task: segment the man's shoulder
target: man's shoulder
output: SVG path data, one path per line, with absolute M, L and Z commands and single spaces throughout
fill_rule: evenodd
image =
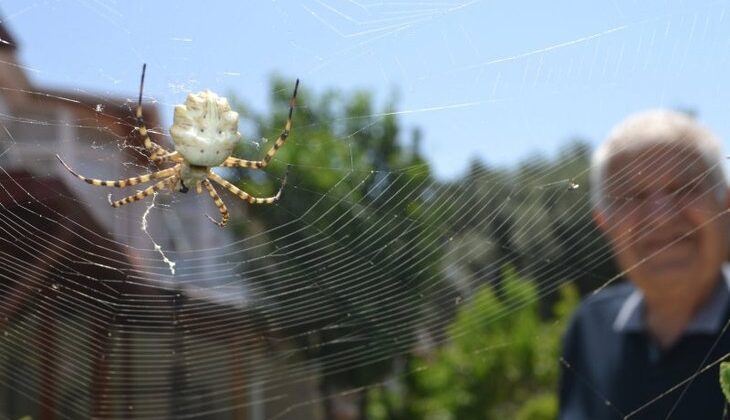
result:
M 573 318 L 573 323 L 588 324 L 592 327 L 610 325 L 615 321 L 622 307 L 631 294 L 636 291 L 635 287 L 626 281 L 622 283 L 606 287 L 584 299 L 575 312 Z
M 627 282 L 622 282 L 617 284 L 605 287 L 596 292 L 593 293 L 583 300 L 580 306 L 584 310 L 604 310 L 617 304 L 620 307 L 631 294 L 637 290 L 634 286 Z

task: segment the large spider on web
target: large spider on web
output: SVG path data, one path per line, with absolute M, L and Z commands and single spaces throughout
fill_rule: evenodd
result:
M 89 178 L 78 174 L 57 155 L 58 159 L 71 174 L 91 185 L 124 188 L 157 179 L 162 180 L 137 193 L 110 203 L 115 208 L 140 200 L 166 187 L 173 191 L 188 192 L 190 186 L 194 186 L 197 193 L 201 193 L 204 186 L 222 215 L 219 222 L 206 214 L 211 221 L 221 227 L 225 226 L 229 219 L 228 209 L 209 180 L 214 181 L 241 199 L 253 204 L 272 204 L 278 201 L 286 182 L 286 172 L 276 195 L 269 197 L 255 197 L 245 192 L 212 171 L 212 167 L 238 167 L 260 169 L 265 168 L 279 149 L 283 146 L 290 133 L 293 110 L 299 83 L 297 79 L 290 102 L 288 117 L 283 130 L 263 159 L 254 161 L 235 158 L 231 156 L 236 145 L 242 136 L 238 131 L 239 117 L 237 112 L 231 110 L 226 98 L 208 90 L 188 95 L 185 104 L 176 105 L 170 132 L 175 148 L 172 152 L 154 142 L 150 138 L 142 116 L 142 96 L 146 67 L 144 63 L 141 76 L 139 97 L 136 111 L 137 129 L 143 138 L 145 147 L 151 154 L 149 159 L 156 163 L 175 162 L 174 166 L 150 174 L 118 180 L 104 180 Z

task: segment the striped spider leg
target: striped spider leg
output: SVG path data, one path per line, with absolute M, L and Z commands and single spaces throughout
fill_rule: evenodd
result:
M 161 181 L 143 190 L 119 200 L 111 202 L 111 206 L 117 208 L 123 205 L 138 201 L 162 189 L 166 186 L 173 187 L 179 178 L 182 165 L 181 163 L 175 165 L 175 166 L 152 173 L 134 177 L 118 180 L 103 180 L 86 177 L 77 173 L 57 154 L 56 157 L 65 168 L 74 176 L 89 184 L 96 186 L 102 186 L 122 188 L 148 182 L 149 180 L 162 179 Z
M 136 108 L 136 113 L 137 127 L 136 127 L 143 139 L 145 149 L 150 152 L 150 160 L 159 163 L 169 160 L 177 162 L 181 162 L 183 159 L 177 151 L 170 152 L 162 146 L 152 141 L 149 135 L 149 131 L 144 123 L 142 104 L 143 91 L 146 69 L 146 62 L 143 66 L 140 82 L 138 101 Z
M 205 215 L 211 222 L 223 228 L 229 220 L 230 216 L 227 207 L 210 181 L 217 183 L 230 192 L 250 204 L 272 204 L 278 202 L 280 198 L 287 181 L 288 169 L 283 178 L 278 192 L 274 196 L 266 197 L 256 197 L 249 194 L 210 170 L 210 168 L 191 166 L 187 166 L 183 164 L 180 177 L 189 185 L 194 185 L 197 193 L 201 193 L 204 186 L 218 210 L 221 216 L 221 220 L 217 221 L 207 214 Z
M 289 136 L 292 124 L 292 116 L 297 94 L 299 83 L 299 79 L 297 79 L 295 85 L 293 93 L 289 103 L 288 117 L 284 128 L 272 147 L 271 147 L 262 160 L 255 161 L 240 159 L 232 157 L 228 157 L 220 166 L 227 167 L 237 167 L 261 169 L 266 167 L 278 150 L 282 147 Z

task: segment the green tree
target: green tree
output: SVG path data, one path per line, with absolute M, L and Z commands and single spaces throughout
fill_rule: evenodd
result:
M 483 351 L 487 361 L 477 372 L 488 371 L 500 382 L 538 356 L 533 354 L 535 336 L 557 341 L 562 327 L 546 332 L 537 314 L 550 314 L 560 283 L 573 278 L 582 290 L 590 290 L 615 274 L 606 246 L 591 222 L 588 179 L 589 147 L 579 140 L 564 148 L 556 159 L 532 158 L 513 169 L 498 169 L 474 160 L 466 175 L 450 183 L 432 179 L 430 168 L 419 152 L 420 131 L 404 132 L 397 119 L 393 99 L 379 107 L 368 92 L 343 93 L 332 90 L 316 95 L 301 85 L 291 137 L 265 171 L 248 171 L 254 182 L 242 186 L 255 195 L 267 195 L 276 190 L 286 170 L 285 162 L 291 166 L 282 201 L 276 206 L 246 207 L 248 218 L 233 220 L 249 255 L 240 265 L 256 302 L 266 302 L 256 313 L 274 330 L 294 342 L 318 368 L 322 396 L 372 384 L 387 376 L 400 362 L 419 373 L 405 376 L 403 387 L 408 390 L 407 401 L 434 401 L 436 391 L 446 392 L 447 412 L 521 415 L 549 408 L 554 402 L 547 388 L 551 373 L 519 378 L 535 386 L 492 389 L 479 383 L 465 384 L 458 399 L 449 387 L 419 382 L 420 372 L 441 372 L 434 379 L 447 376 L 444 369 L 412 364 L 407 354 L 413 350 L 417 332 L 439 343 L 478 338 L 480 329 L 459 335 L 445 325 L 456 316 L 459 300 L 479 300 L 494 313 L 483 315 L 493 330 L 486 331 L 489 340 L 499 339 L 508 353 L 528 342 L 526 349 L 504 359 L 504 370 L 490 366 L 491 352 L 501 356 L 503 350 Z M 238 110 L 250 124 L 247 138 L 266 139 L 258 148 L 249 143 L 237 153 L 246 157 L 261 156 L 278 135 L 286 119 L 292 83 L 275 77 L 272 82 L 271 114 L 257 114 L 239 103 Z M 395 392 L 361 392 L 361 410 L 367 406 L 367 396 L 374 396 L 392 419 L 419 415 L 416 404 L 391 402 Z M 476 391 L 496 394 L 469 402 L 459 398 L 472 398 Z M 527 391 L 535 397 L 518 412 L 516 401 L 528 401 Z M 531 277 L 535 282 L 517 281 L 518 277 Z M 515 291 L 524 289 L 525 297 L 521 301 Z M 450 368 L 459 368 L 453 353 Z M 486 341 L 473 345 L 489 349 Z M 514 270 L 502 271 L 503 266 L 514 266 Z M 492 294 L 473 298 L 476 292 Z M 557 352 L 549 363 L 556 366 Z M 440 320 L 426 324 L 422 319 Z
M 549 309 L 555 287 L 566 278 L 575 279 L 580 290 L 585 293 L 603 284 L 617 273 L 610 251 L 604 239 L 593 223 L 589 191 L 589 168 L 591 151 L 586 142 L 576 140 L 564 147 L 554 159 L 533 156 L 514 168 L 491 168 L 478 161 L 473 162 L 466 176 L 448 185 L 455 195 L 463 198 L 474 217 L 458 219 L 446 224 L 453 230 L 451 247 L 460 251 L 445 253 L 456 257 L 446 263 L 456 268 L 450 271 L 460 278 L 479 279 L 470 283 L 473 288 L 485 283 L 499 283 L 501 279 L 500 268 L 506 264 L 514 265 L 519 272 L 534 279 L 540 288 L 541 296 L 546 296 L 542 310 Z M 471 292 L 467 290 L 462 293 L 467 295 Z M 460 281 L 452 277 L 451 282 Z
M 514 269 L 507 267 L 504 274 L 503 293 L 499 296 L 491 286 L 484 286 L 460 308 L 454 321 L 449 327 L 447 342 L 429 354 L 412 358 L 405 372 L 380 388 L 374 389 L 369 410 L 370 418 L 394 420 L 399 419 L 553 419 L 557 414 L 557 387 L 560 338 L 568 316 L 578 300 L 575 288 L 567 284 L 561 288 L 560 297 L 549 318 L 543 320 L 538 311 L 539 296 L 534 281 L 519 277 Z
M 346 93 L 331 91 L 316 96 L 302 85 L 298 96 L 291 137 L 264 173 L 256 173 L 258 185 L 244 185 L 246 190 L 259 195 L 269 194 L 276 189 L 286 169 L 281 162 L 290 163 L 289 182 L 278 207 L 248 207 L 249 218 L 236 226 L 250 251 L 242 272 L 260 301 L 268 302 L 264 312 L 271 329 L 282 331 L 282 336 L 293 338 L 309 359 L 318 365 L 322 396 L 373 383 L 390 371 L 393 355 L 405 353 L 412 342 L 420 308 L 424 305 L 422 290 L 439 282 L 438 272 L 442 249 L 437 238 L 444 236 L 442 221 L 425 196 L 432 183 L 429 168 L 418 152 L 418 131 L 412 133 L 409 147 L 404 146 L 403 134 L 391 102 L 378 109 L 370 95 L 364 92 Z M 291 83 L 275 77 L 272 84 L 272 117 L 259 115 L 239 104 L 239 112 L 251 123 L 253 139 L 270 138 L 260 149 L 249 147 L 238 151 L 241 156 L 262 155 L 278 134 L 286 119 Z M 363 408 L 366 394 L 361 395 Z

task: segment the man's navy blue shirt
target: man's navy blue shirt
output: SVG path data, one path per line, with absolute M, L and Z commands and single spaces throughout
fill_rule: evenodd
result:
M 695 317 L 679 340 L 667 349 L 661 349 L 647 333 L 643 319 L 643 298 L 640 292 L 628 283 L 610 287 L 585 300 L 574 315 L 564 338 L 560 390 L 560 420 L 582 420 L 621 419 L 627 416 L 631 419 L 722 419 L 726 403 L 719 384 L 719 360 L 730 354 L 730 332 L 726 332 L 730 311 L 730 290 L 725 276 L 718 284 L 712 296 Z

